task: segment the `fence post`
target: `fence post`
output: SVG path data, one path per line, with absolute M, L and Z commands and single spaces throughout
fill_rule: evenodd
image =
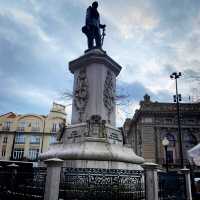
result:
M 141 166 L 144 168 L 145 172 L 145 198 L 146 196 L 145 200 L 158 200 L 158 172 L 157 174 L 158 165 L 153 163 L 145 163 Z
M 185 168 L 184 168 L 180 170 L 183 175 L 184 173 L 185 179 L 185 185 L 187 198 L 185 199 L 190 200 L 192 200 L 191 186 L 190 171 L 189 169 Z
M 45 188 L 44 200 L 58 200 L 59 192 L 60 176 L 61 168 L 63 164 L 63 160 L 57 158 L 53 158 L 44 161 L 47 166 L 47 174 Z

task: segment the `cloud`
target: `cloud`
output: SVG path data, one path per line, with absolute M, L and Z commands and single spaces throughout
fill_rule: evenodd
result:
M 138 39 L 140 38 L 142 39 L 146 32 L 150 31 L 154 29 L 158 26 L 159 22 L 159 20 L 157 17 L 155 12 L 153 12 L 153 7 L 152 9 L 151 4 L 146 3 L 143 1 L 137 2 L 139 1 L 119 1 L 115 4 L 113 1 L 109 1 L 104 4 L 102 4 L 102 16 L 115 27 L 120 34 L 121 35 L 121 39 L 130 39 L 134 38 L 134 37 Z M 112 12 L 110 12 L 110 8 L 112 8 Z
M 101 22 L 107 24 L 106 36 L 103 48 L 107 51 L 108 55 L 118 62 L 123 67 L 118 79 L 118 91 L 130 95 L 123 105 L 118 105 L 117 115 L 118 117 L 118 124 L 123 123 L 123 119 L 127 116 L 131 117 L 138 106 L 145 93 L 150 94 L 151 98 L 156 101 L 166 101 L 171 102 L 171 98 L 175 90 L 175 86 L 174 81 L 170 80 L 169 75 L 175 71 L 179 71 L 183 72 L 183 76 L 179 80 L 179 91 L 185 99 L 191 94 L 192 88 L 197 87 L 199 82 L 200 66 L 200 61 L 199 57 L 200 51 L 200 13 L 199 15 L 200 2 L 195 0 L 159 1 L 155 0 L 145 1 L 128 0 L 126 1 L 120 0 L 116 2 L 109 0 L 101 0 L 99 3 L 99 11 L 101 15 Z M 70 0 L 66 1 L 62 0 L 58 1 L 51 0 L 47 1 L 12 1 L 9 0 L 1 2 L 0 13 L 0 84 L 3 89 L 0 98 L 0 112 L 14 111 L 21 112 L 28 112 L 47 113 L 52 100 L 58 100 L 63 103 L 70 104 L 70 102 L 64 101 L 59 98 L 60 94 L 67 90 L 72 90 L 73 84 L 73 76 L 69 71 L 67 66 L 69 61 L 82 55 L 86 47 L 86 39 L 80 30 L 85 20 L 85 13 L 86 9 L 92 2 L 92 0 Z M 69 105 L 66 112 L 71 113 Z

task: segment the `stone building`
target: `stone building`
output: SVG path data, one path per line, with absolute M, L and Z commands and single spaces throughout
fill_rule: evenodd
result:
M 8 160 L 33 161 L 37 161 L 39 153 L 45 152 L 48 148 L 50 144 L 56 142 L 57 136 L 59 129 L 59 125 L 65 123 L 66 119 L 65 106 L 53 102 L 53 106 L 52 108 L 47 116 L 41 115 L 32 114 L 28 114 L 22 115 L 11 112 L 4 114 L 0 116 L 0 160 Z
M 166 136 L 169 141 L 169 145 L 167 149 L 167 154 L 169 165 L 172 167 L 176 167 L 180 164 L 179 149 L 178 129 L 177 124 L 177 120 L 176 103 L 170 103 L 152 102 L 149 95 L 145 95 L 144 100 L 140 102 L 140 107 L 135 113 L 132 119 L 126 119 L 123 128 L 126 140 L 127 145 L 131 146 L 137 154 L 145 158 L 146 161 L 153 162 L 163 165 L 165 163 L 166 159 L 164 148 L 162 144 L 162 141 Z M 180 106 L 181 124 L 181 128 L 183 144 L 183 154 L 184 160 L 187 160 L 187 151 L 200 142 L 200 103 L 181 103 Z

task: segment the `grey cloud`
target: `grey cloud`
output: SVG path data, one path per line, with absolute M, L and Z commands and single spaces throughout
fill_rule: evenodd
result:
M 137 82 L 127 83 L 122 81 L 118 81 L 117 86 L 117 94 L 119 95 L 123 95 L 127 97 L 125 100 L 126 101 L 138 101 L 138 102 L 143 99 L 144 95 L 147 94 L 151 96 L 152 100 L 157 101 L 170 101 L 171 97 L 171 93 L 170 95 L 169 91 L 161 91 L 158 93 L 156 93 L 150 90 L 142 84 L 143 83 Z M 123 102 L 123 99 L 122 100 Z
M 114 3 L 110 0 L 100 2 L 100 10 L 102 14 L 102 21 L 108 24 L 104 47 L 110 56 L 121 64 L 130 63 L 129 67 L 124 67 L 119 79 L 118 86 L 118 92 L 129 95 L 129 101 L 139 102 L 147 92 L 155 101 L 171 101 L 171 95 L 168 91 L 156 92 L 148 89 L 145 81 L 155 77 L 156 73 L 164 77 L 168 76 L 172 72 L 177 70 L 180 60 L 178 63 L 177 47 L 179 49 L 178 40 L 186 44 L 187 52 L 181 56 L 181 62 L 186 62 L 187 55 L 194 52 L 198 52 L 199 41 L 198 34 L 192 33 L 191 27 L 200 7 L 200 1 L 196 0 L 179 0 L 161 1 L 155 0 L 147 1 L 143 0 L 139 1 L 118 1 Z M 45 1 L 14 1 L 9 0 L 1 2 L 0 15 L 0 61 L 0 82 L 1 86 L 5 87 L 6 78 L 12 77 L 23 91 L 28 84 L 28 88 L 38 88 L 44 92 L 48 90 L 59 92 L 72 89 L 73 78 L 67 69 L 67 63 L 72 59 L 82 54 L 86 46 L 86 37 L 80 32 L 81 27 L 84 23 L 85 10 L 89 3 L 84 0 L 77 0 L 57 1 L 53 0 Z M 140 40 L 136 37 L 126 40 L 121 38 L 118 30 L 112 20 L 115 20 L 115 14 L 120 14 L 122 18 L 126 15 L 127 8 L 134 8 L 137 7 L 139 12 L 145 10 L 150 12 L 150 16 L 157 17 L 159 22 L 153 30 L 146 31 L 142 40 Z M 10 85 L 0 98 L 0 112 L 5 111 L 5 108 L 18 111 L 34 110 L 39 113 L 44 110 L 40 104 L 31 103 L 22 98 L 18 98 L 12 94 L 13 87 Z M 33 17 L 35 24 L 50 41 L 45 41 L 37 31 L 35 27 L 27 26 L 19 21 L 11 12 L 14 9 L 24 12 Z M 144 77 L 144 68 L 143 63 L 147 62 L 153 58 L 157 58 L 161 60 L 160 68 Z M 182 72 L 188 76 L 198 72 L 199 60 L 198 55 L 189 62 L 187 69 L 193 69 L 196 65 L 194 72 L 185 70 L 187 71 Z M 139 82 L 128 83 L 127 76 L 129 76 L 129 82 L 134 75 Z M 103 13 L 112 10 L 112 14 L 109 18 Z M 1 8 L 5 8 L 6 12 L 1 12 Z M 134 24 L 131 25 L 134 30 Z M 144 82 L 140 82 L 142 78 Z

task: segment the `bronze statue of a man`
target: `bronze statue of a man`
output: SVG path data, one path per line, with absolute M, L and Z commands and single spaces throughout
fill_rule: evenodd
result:
M 98 6 L 98 2 L 96 1 L 92 3 L 92 6 L 90 6 L 87 8 L 86 17 L 86 23 L 84 27 L 82 28 L 82 32 L 86 34 L 88 41 L 88 49 L 92 49 L 94 47 L 94 40 L 95 38 L 96 47 L 97 48 L 101 48 L 102 46 L 102 41 L 100 28 L 102 28 L 104 30 L 106 25 L 104 25 L 100 24 L 100 18 L 98 10 L 97 11 Z M 103 31 L 103 36 L 105 35 Z

